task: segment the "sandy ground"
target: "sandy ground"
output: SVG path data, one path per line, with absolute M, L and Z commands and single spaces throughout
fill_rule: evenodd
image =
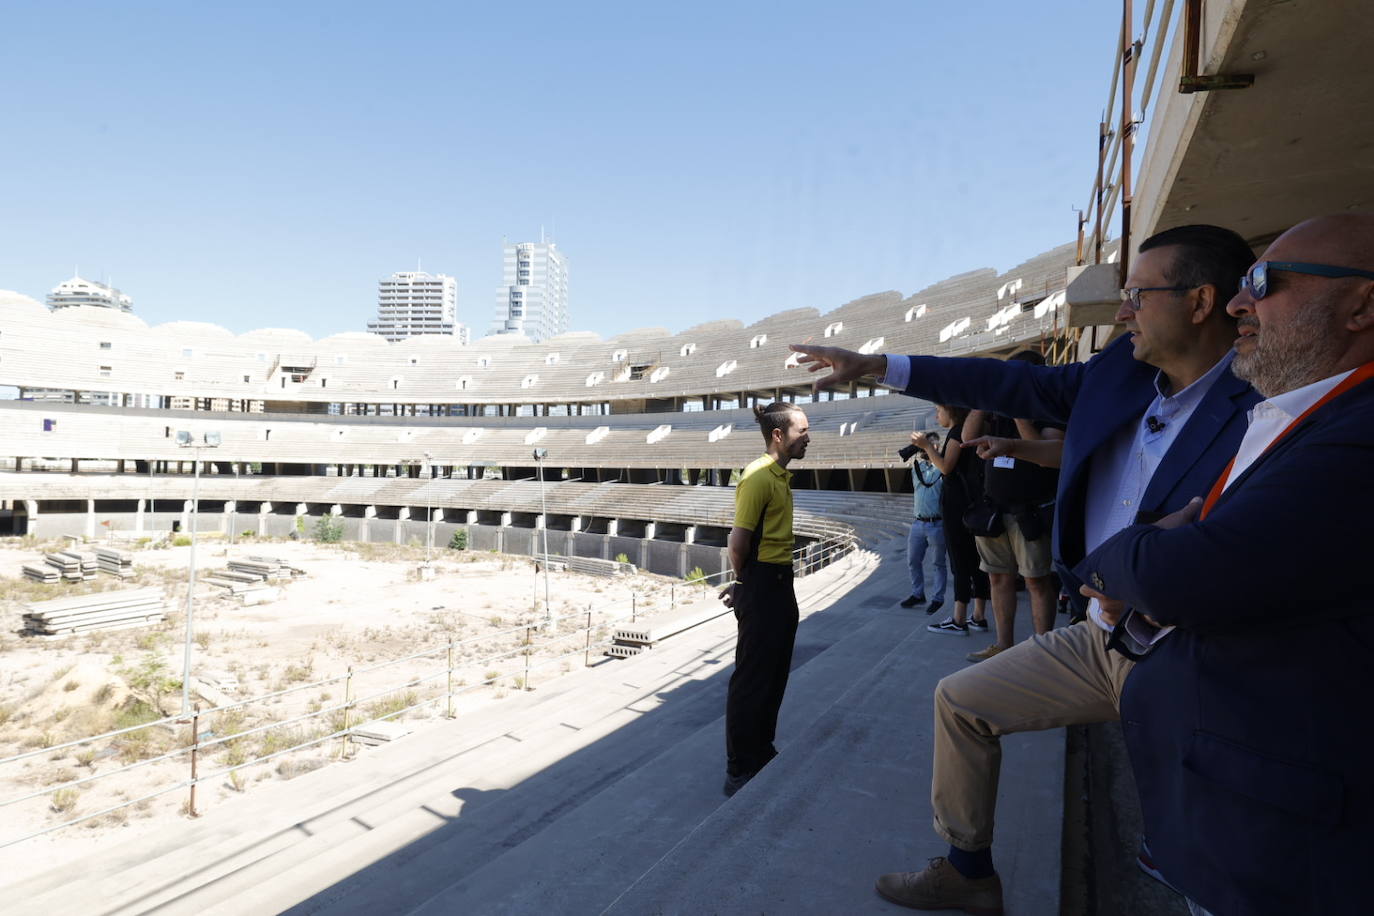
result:
M 607 639 L 613 622 L 632 613 L 650 617 L 715 599 L 711 591 L 655 576 L 605 578 L 554 572 L 549 583 L 554 615 L 577 615 L 552 635 L 528 627 L 544 619 L 544 580 L 529 559 L 465 551 L 434 550 L 434 579 L 419 579 L 424 548 L 257 540 L 234 545 L 203 539 L 198 546 L 192 681 L 196 702 L 204 709 L 289 690 L 236 711 L 203 715 L 198 722 L 203 742 L 294 717 L 313 715 L 202 750 L 197 795 L 198 812 L 232 802 L 264 780 L 288 779 L 338 759 L 343 745 L 339 737 L 227 773 L 226 768 L 340 730 L 350 665 L 355 708 L 350 725 L 442 695 L 446 691 L 448 643 L 455 643 L 455 712 L 468 711 L 518 690 L 525 674 L 527 634 L 530 641 L 530 683 L 534 685 L 583 665 L 586 613 L 592 609 L 593 641 Z M 90 583 L 41 585 L 23 580 L 21 567 L 59 544 L 36 545 L 0 541 L 0 761 L 23 753 L 34 756 L 0 765 L 0 843 L 132 800 L 136 803 L 8 848 L 0 847 L 0 860 L 38 871 L 145 832 L 170 818 L 186 817 L 187 788 L 136 801 L 190 777 L 188 753 L 58 792 L 62 784 L 119 769 L 190 744 L 189 724 L 153 726 L 122 737 L 49 752 L 48 748 L 139 721 L 135 713 L 179 713 L 189 547 L 137 550 L 138 579 L 122 582 L 103 575 Z M 100 590 L 163 585 L 168 596 L 169 620 L 159 626 L 59 638 L 20 637 L 22 603 Z M 279 601 L 248 608 L 202 578 L 234 556 L 273 556 L 306 571 L 308 576 L 283 583 Z M 398 717 L 412 721 L 446 714 L 444 699 Z M 429 650 L 433 655 L 392 664 L 385 663 Z M 29 793 L 42 793 L 24 802 L 4 804 Z

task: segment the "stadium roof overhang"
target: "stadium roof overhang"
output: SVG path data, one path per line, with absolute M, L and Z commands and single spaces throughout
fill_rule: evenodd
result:
M 1189 223 L 1212 223 L 1234 228 L 1259 247 L 1304 218 L 1350 209 L 1374 209 L 1374 69 L 1367 65 L 1372 16 L 1364 0 L 1312 3 L 1283 0 L 1237 0 L 1207 4 L 1207 16 L 1220 13 L 1213 25 L 1217 39 L 1204 59 L 1204 73 L 1254 74 L 1250 88 L 1183 94 L 1168 90 L 1160 100 L 1142 168 L 1137 198 L 1141 205 L 1133 233 L 1136 242 L 1158 229 Z M 1169 73 L 1177 74 L 1180 41 L 1176 39 Z

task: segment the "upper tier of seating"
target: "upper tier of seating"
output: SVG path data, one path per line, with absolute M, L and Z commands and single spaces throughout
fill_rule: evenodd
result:
M 807 384 L 786 346 L 806 340 L 874 351 L 959 354 L 1005 350 L 1020 342 L 1034 341 L 1060 324 L 1066 270 L 1074 261 L 1074 244 L 1048 251 L 1002 274 L 986 269 L 957 275 L 906 297 L 894 292 L 863 297 L 824 314 L 809 308 L 782 311 L 746 327 L 733 319 L 708 322 L 675 334 L 660 328 L 633 330 L 604 341 L 589 333 L 570 333 L 536 344 L 511 336 L 486 337 L 464 347 L 447 337 L 422 335 L 391 344 L 375 334 L 345 333 L 315 341 L 299 330 L 265 329 L 237 335 L 210 323 L 176 322 L 150 327 L 135 315 L 92 306 L 50 312 L 32 298 L 0 292 L 0 386 L 168 397 L 300 403 L 437 404 L 514 404 L 591 403 L 735 395 Z

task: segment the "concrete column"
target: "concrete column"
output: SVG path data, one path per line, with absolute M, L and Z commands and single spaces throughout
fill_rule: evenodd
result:
M 330 517 L 337 517 L 342 516 L 343 512 L 342 506 L 339 504 L 334 504 L 329 511 Z
M 394 527 L 393 542 L 399 545 L 404 543 L 402 536 L 402 523 L 410 519 L 410 511 L 408 505 L 399 509 L 397 518 Z
M 260 537 L 267 535 L 267 526 L 268 518 L 272 510 L 272 503 L 264 501 L 260 504 L 257 533 Z
M 136 510 L 135 527 L 134 532 L 136 536 L 141 536 L 144 531 L 144 514 L 147 501 L 143 499 L 138 499 L 136 505 Z
M 359 540 L 365 542 L 369 540 L 369 531 L 371 524 L 371 520 L 376 518 L 376 506 L 365 506 L 363 516 L 359 528 Z
M 618 536 L 619 519 L 608 519 L 607 534 L 609 536 Z
M 471 525 L 478 524 L 478 514 L 477 510 L 468 510 L 466 513 L 466 524 Z
M 575 516 L 570 519 L 570 530 L 573 532 L 577 532 L 581 531 L 583 523 L 582 517 Z
M 684 544 L 694 544 L 697 530 L 695 525 L 688 525 L 684 531 Z
M 499 524 L 504 527 L 509 527 L 512 523 L 512 512 L 503 512 L 500 516 Z
M 79 473 L 79 459 L 73 457 L 70 461 L 70 470 L 73 475 Z
M 227 534 L 231 515 L 236 512 L 236 501 L 230 500 L 225 502 L 224 509 L 221 519 L 220 532 Z
M 23 500 L 27 519 L 27 533 L 32 534 L 36 534 L 36 522 L 39 518 L 38 501 L 30 499 Z
M 653 540 L 656 536 L 656 529 L 657 523 L 654 521 L 647 521 L 645 527 L 644 540 Z
M 186 500 L 183 505 L 183 509 L 180 521 L 181 533 L 190 534 L 191 516 L 193 505 L 192 500 Z

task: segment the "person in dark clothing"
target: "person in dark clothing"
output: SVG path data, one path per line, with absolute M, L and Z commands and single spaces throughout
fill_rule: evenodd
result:
M 987 631 L 986 602 L 990 595 L 988 575 L 979 568 L 979 559 L 973 536 L 964 525 L 963 516 L 977 495 L 983 492 L 982 463 L 972 450 L 962 448 L 962 428 L 969 411 L 965 408 L 936 404 L 936 421 L 947 430 L 943 442 L 938 443 L 924 436 L 913 436 L 913 443 L 920 447 L 946 478 L 942 496 L 942 515 L 955 602 L 952 616 L 928 626 L 931 631 L 966 635 L 970 628 Z M 972 619 L 968 618 L 968 604 L 974 602 Z
M 982 661 L 1012 647 L 1016 607 L 1016 576 L 1020 574 L 1030 595 L 1034 631 L 1040 635 L 1052 629 L 1058 585 L 1050 579 L 1053 566 L 1050 536 L 1059 471 L 1009 456 L 1000 456 L 984 463 L 983 516 L 991 522 L 992 530 L 974 531 L 982 569 L 989 575 L 997 630 L 996 643 L 968 656 L 970 661 Z M 985 435 L 1039 442 L 1063 438 L 1063 429 L 1055 425 L 974 411 L 965 424 L 966 439 L 972 440 Z M 1043 358 L 1035 350 L 1024 350 L 1008 359 L 1043 366 Z

